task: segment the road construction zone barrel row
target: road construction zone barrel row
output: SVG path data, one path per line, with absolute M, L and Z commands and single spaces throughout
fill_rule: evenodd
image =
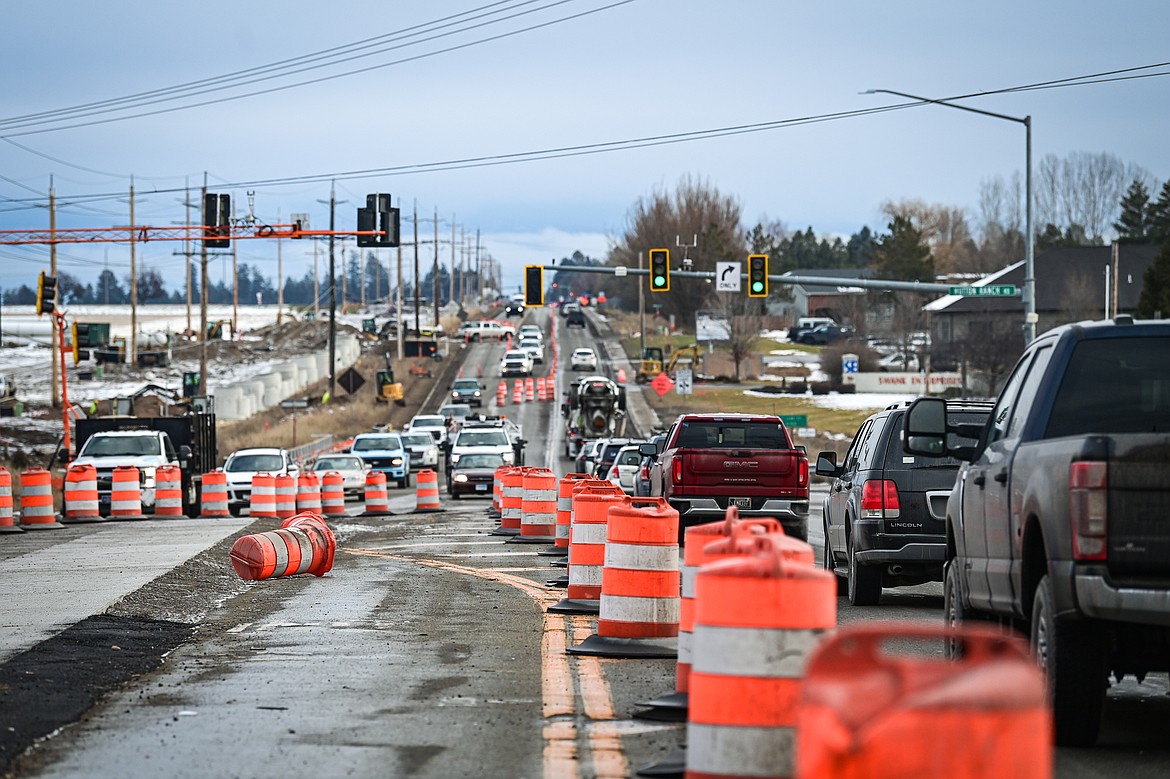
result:
M 568 566 L 566 598 L 548 608 L 553 613 L 597 616 L 596 633 L 567 649 L 568 654 L 622 659 L 675 658 L 673 686 L 632 716 L 686 723 L 685 744 L 663 761 L 638 768 L 641 776 L 842 778 L 922 776 L 1050 778 L 1052 725 L 1042 678 L 1021 640 L 993 630 L 936 626 L 837 626 L 835 577 L 817 566 L 810 544 L 785 535 L 778 519 L 740 518 L 734 508 L 720 521 L 687 528 L 682 549 L 678 547 L 679 514 L 662 499 L 630 498 L 608 482 L 574 474 L 558 481 L 553 502 L 557 523 L 567 511 L 568 551 L 552 562 Z M 509 539 L 523 531 L 525 498 L 543 507 L 548 501 L 548 481 L 539 468 L 502 466 L 496 470 L 498 506 L 489 511 Z M 931 643 L 951 648 L 943 658 L 923 648 Z

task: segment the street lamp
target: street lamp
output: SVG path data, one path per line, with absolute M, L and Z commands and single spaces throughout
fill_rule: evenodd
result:
M 1026 170 L 1025 174 L 1026 202 L 1026 234 L 1025 276 L 1022 290 L 1025 312 L 1024 330 L 1026 343 L 1033 341 L 1036 336 L 1036 326 L 1038 319 L 1035 301 L 1034 250 L 1032 181 L 1032 132 L 1031 115 L 1020 118 L 961 105 L 943 100 L 922 97 L 902 92 L 884 89 L 869 89 L 860 94 L 882 93 L 948 107 L 1023 124 L 1026 131 Z

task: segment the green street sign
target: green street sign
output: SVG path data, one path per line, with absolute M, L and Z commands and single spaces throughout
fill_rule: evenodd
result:
M 808 420 L 807 415 L 801 414 L 799 415 L 781 415 L 780 418 L 786 427 L 790 428 L 799 427 L 808 427 Z
M 1017 287 L 1014 285 L 990 285 L 988 286 L 953 286 L 949 288 L 949 294 L 953 296 L 976 297 L 994 297 L 1017 296 Z

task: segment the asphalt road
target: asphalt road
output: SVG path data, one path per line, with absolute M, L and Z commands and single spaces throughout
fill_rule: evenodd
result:
M 594 632 L 594 618 L 548 614 L 544 609 L 565 593 L 545 583 L 562 573 L 534 548 L 493 535 L 486 500 L 443 500 L 442 512 L 414 513 L 414 490 L 392 490 L 392 517 L 350 517 L 330 522 L 340 542 L 335 567 L 326 575 L 242 583 L 232 571 L 226 553 L 236 536 L 272 528 L 271 520 L 155 521 L 78 526 L 0 538 L 0 775 L 16 777 L 254 777 L 276 775 L 354 776 L 617 777 L 669 760 L 683 743 L 685 725 L 638 719 L 639 703 L 674 689 L 674 660 L 605 659 L 567 655 L 564 650 Z M 1058 750 L 1056 777 L 1163 777 L 1170 769 L 1167 684 L 1163 675 L 1138 685 L 1130 679 L 1111 694 L 1101 747 L 1091 750 Z M 855 608 L 837 600 L 840 624 L 877 620 L 938 623 L 942 588 L 929 586 L 885 591 L 879 607 Z M 556 401 L 503 408 L 524 426 L 528 463 L 546 463 L 563 473 Z M 477 344 L 465 350 L 464 375 L 480 372 L 492 390 L 502 345 Z M 596 335 L 560 332 L 561 360 L 578 345 L 598 346 Z M 963 746 L 963 734 L 922 733 L 924 743 Z M 814 522 L 810 540 L 819 549 L 822 539 Z

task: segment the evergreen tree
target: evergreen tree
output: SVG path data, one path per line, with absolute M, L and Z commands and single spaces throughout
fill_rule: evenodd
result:
M 861 230 L 851 236 L 846 246 L 846 259 L 847 267 L 863 268 L 872 265 L 876 243 L 873 235 L 868 226 L 863 226 Z
M 124 304 L 129 302 L 127 294 L 119 283 L 113 271 L 106 269 L 100 273 L 94 296 L 94 304 Z
M 1146 218 L 1147 232 L 1149 239 L 1154 242 L 1163 243 L 1170 240 L 1170 180 L 1162 186 L 1157 200 L 1149 204 Z
M 875 248 L 875 271 L 880 278 L 897 280 L 934 281 L 934 267 L 930 249 L 925 242 L 921 231 L 915 228 L 911 221 L 906 217 L 898 216 L 889 224 L 890 233 L 880 238 Z
M 1143 285 L 1136 310 L 1137 317 L 1146 319 L 1170 317 L 1170 242 L 1166 242 L 1162 247 L 1153 264 L 1148 268 L 1143 277 Z
M 1145 243 L 1148 238 L 1148 226 L 1147 221 L 1149 194 L 1144 184 L 1139 180 L 1133 180 L 1126 194 L 1121 201 L 1121 212 L 1118 221 L 1113 224 L 1114 229 L 1118 232 L 1118 237 L 1121 242 L 1134 243 Z

